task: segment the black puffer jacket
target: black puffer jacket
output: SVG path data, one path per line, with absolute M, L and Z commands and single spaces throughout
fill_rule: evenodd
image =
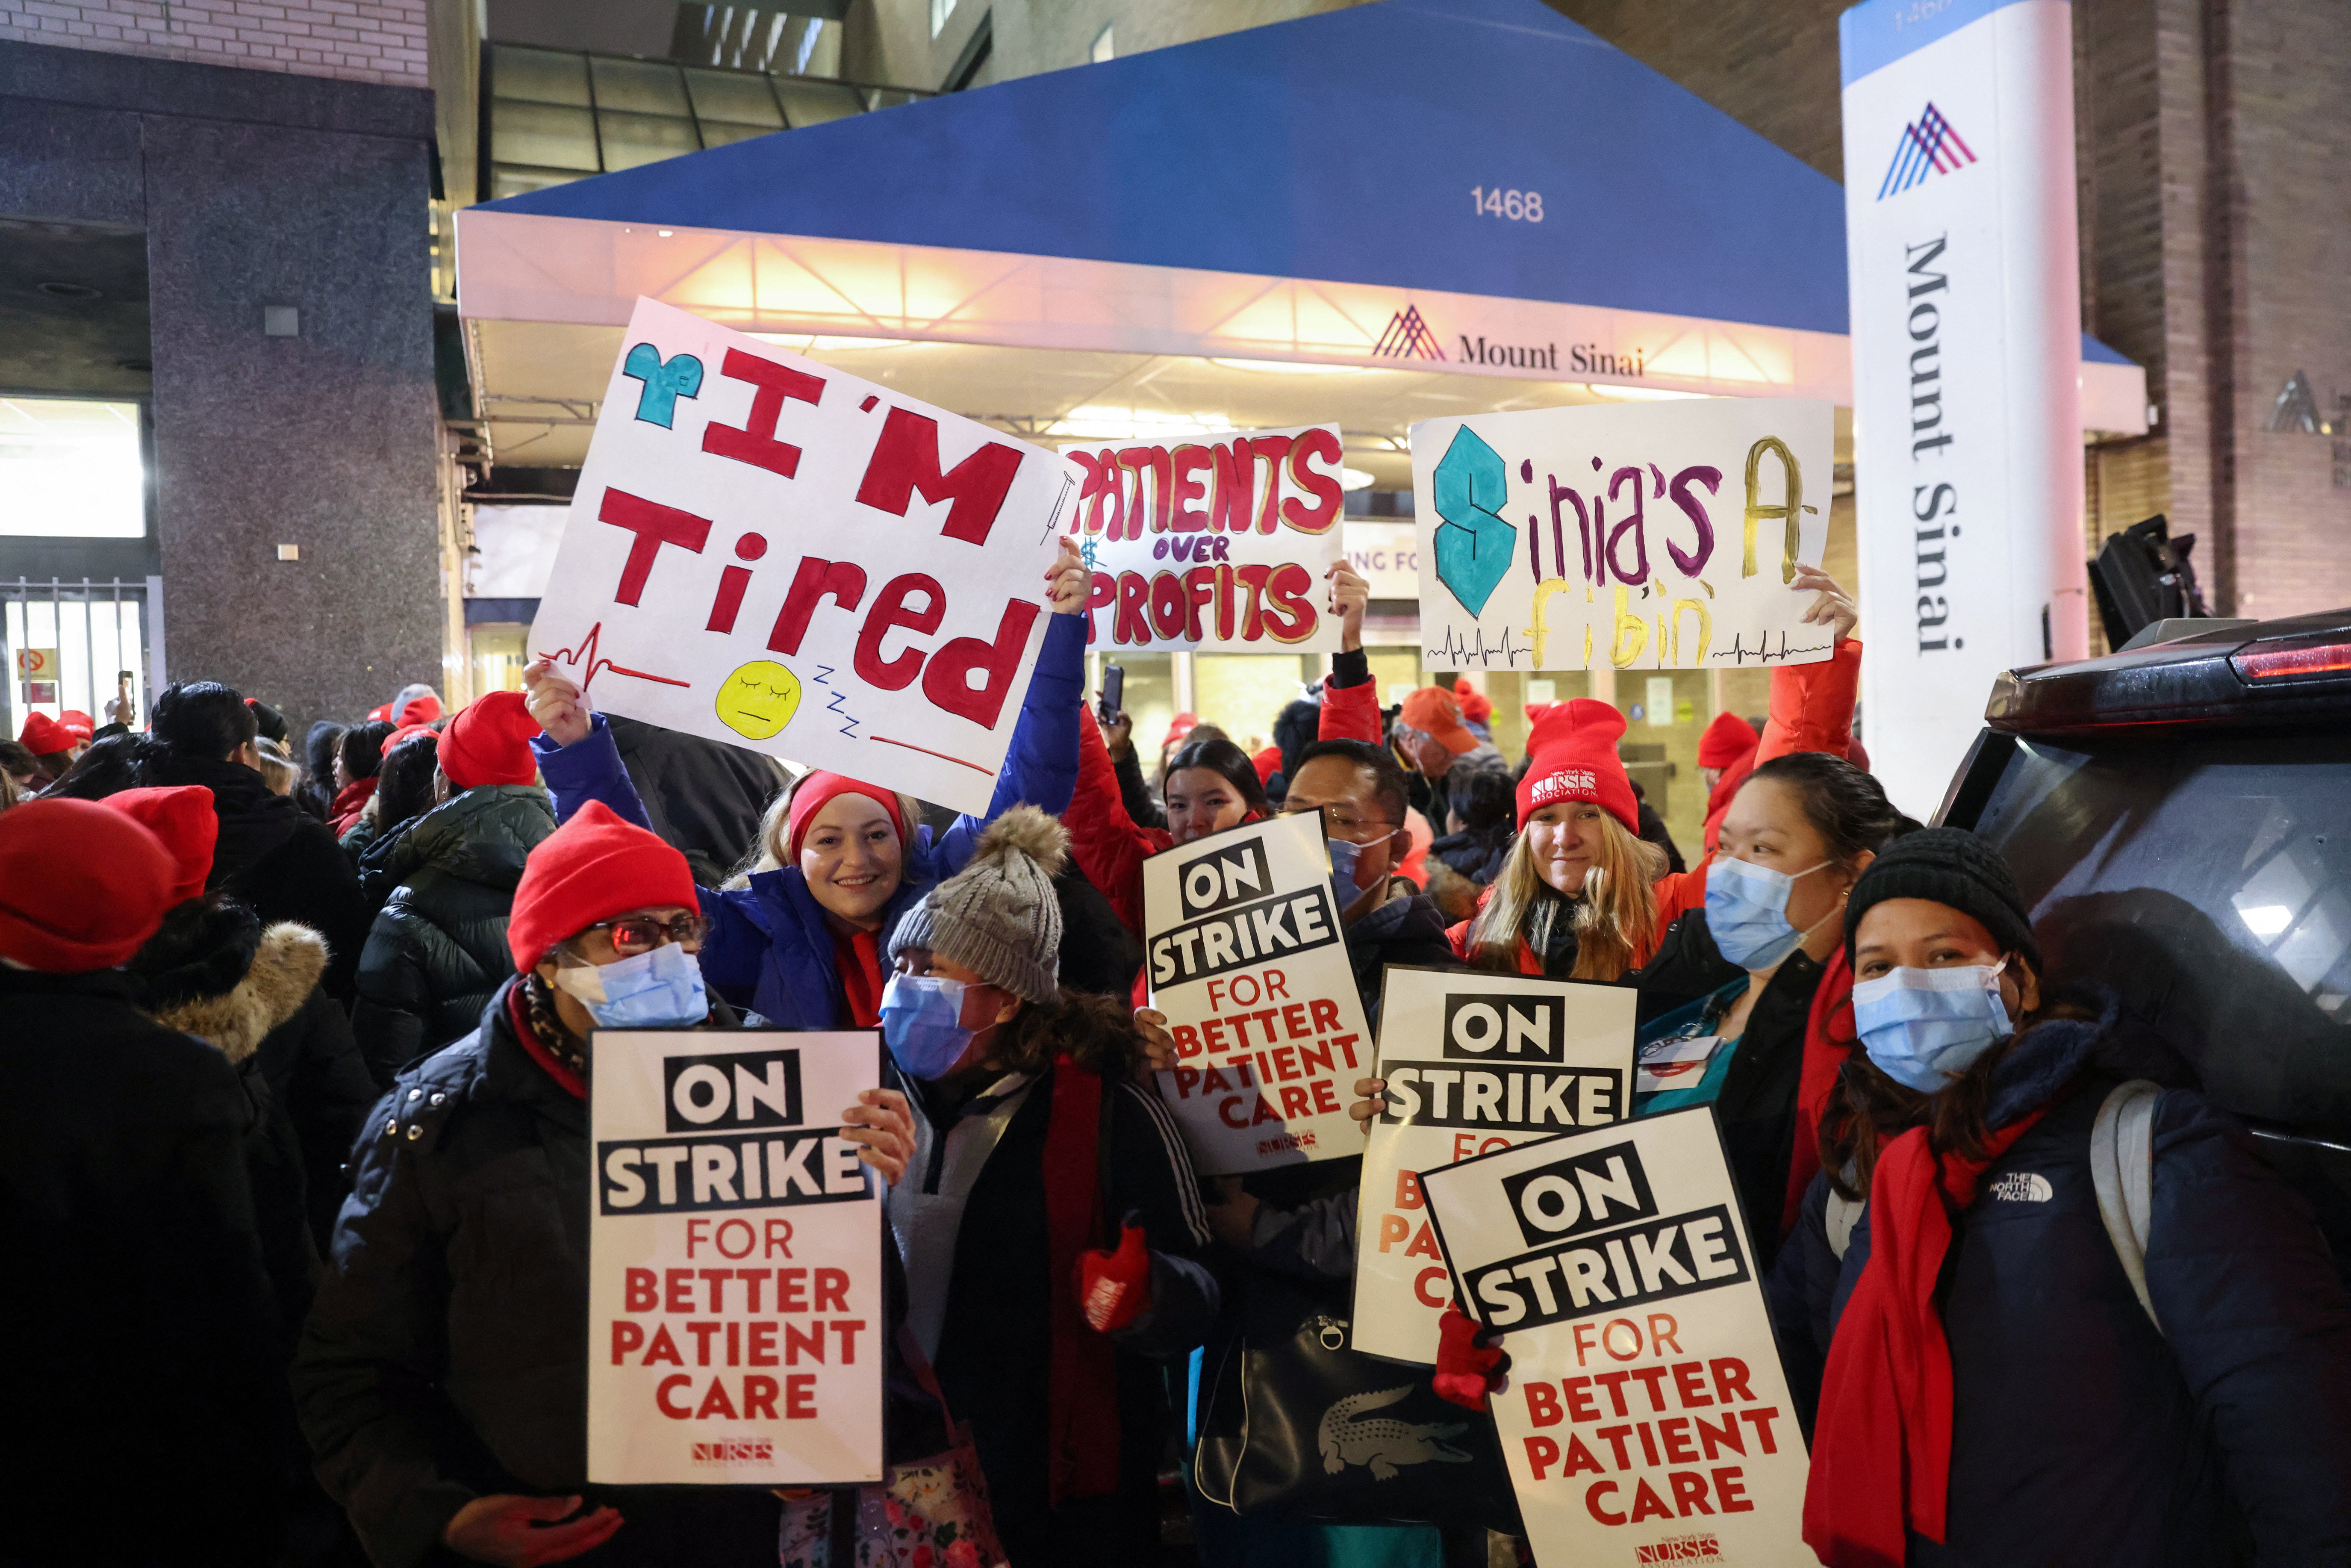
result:
M 1954 1235 L 1934 1300 L 1948 1340 L 1953 1401 L 1946 1541 L 1909 1538 L 1912 1568 L 2222 1568 L 2238 1563 L 2337 1565 L 2351 1556 L 2351 1306 L 2308 1203 L 2271 1168 L 2244 1126 L 2179 1082 L 2179 1062 L 2155 1036 L 2119 1020 L 2110 998 L 2100 1019 L 2049 1021 L 2022 1034 L 1993 1072 L 1986 1120 L 1998 1129 L 2044 1105 L 2048 1113 L 1988 1167 L 1972 1205 L 1953 1214 Z M 1826 1179 L 1817 1176 L 1767 1287 L 1793 1396 L 1809 1427 L 1827 1352 L 1872 1249 L 1871 1215 L 1864 1209 L 1839 1259 L 1825 1228 Z M 2102 1221 L 2089 1154 L 2093 1124 L 2109 1091 L 2132 1077 L 2167 1086 L 2152 1113 L 2145 1281 L 2160 1329 L 2142 1309 Z
M 357 878 L 330 829 L 301 810 L 290 798 L 275 795 L 256 770 L 228 760 L 183 757 L 162 747 L 155 765 L 157 784 L 198 784 L 212 789 L 219 835 L 206 889 L 225 894 L 251 909 L 265 925 L 286 921 L 307 926 L 325 938 L 330 955 L 323 983 L 330 995 L 347 1003 L 353 994 L 353 978 L 368 930 L 368 908 L 360 900 Z
M 644 807 L 653 832 L 684 853 L 697 884 L 718 887 L 755 846 L 764 810 L 785 782 L 769 759 L 758 753 L 616 715 L 608 720 L 614 746 Z
M 489 996 L 514 970 L 506 934 L 515 889 L 530 850 L 555 831 L 553 802 L 542 787 L 499 785 L 468 789 L 409 825 L 381 860 L 370 856 L 370 887 L 392 886 L 362 951 L 353 1023 L 360 1051 L 380 1083 L 426 1051 L 458 1038 L 475 1026 Z
M 131 979 L 117 970 L 62 977 L 0 967 L 0 1244 L 7 1287 L 0 1290 L 0 1343 L 15 1348 L 0 1388 L 0 1424 L 12 1437 L 0 1479 L 0 1558 L 12 1564 L 251 1563 L 274 1562 L 285 1445 L 292 1434 L 283 1380 L 284 1348 L 248 1188 L 244 1148 L 253 1113 L 236 1070 L 217 1049 L 152 1021 L 139 1010 Z
M 472 1498 L 499 1493 L 573 1496 L 618 1506 L 628 1522 L 611 1542 L 579 1563 L 746 1563 L 775 1561 L 778 1506 L 766 1492 L 720 1490 L 671 1502 L 659 1490 L 586 1488 L 587 1230 L 592 1182 L 585 1105 L 538 1066 L 514 1036 L 501 988 L 486 1007 L 475 1032 L 402 1073 L 374 1111 L 353 1157 L 354 1188 L 337 1228 L 330 1262 L 294 1365 L 295 1399 L 326 1490 L 344 1506 L 372 1562 L 386 1568 L 453 1561 L 438 1546 L 446 1521 Z

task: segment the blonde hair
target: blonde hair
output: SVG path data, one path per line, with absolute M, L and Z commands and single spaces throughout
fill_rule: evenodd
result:
M 1597 862 L 1588 870 L 1583 889 L 1569 897 L 1577 947 L 1572 979 L 1613 983 L 1655 946 L 1657 923 L 1652 883 L 1667 870 L 1664 851 L 1638 838 L 1605 810 L 1600 811 L 1601 841 Z M 1467 958 L 1473 968 L 1516 973 L 1521 943 L 1541 954 L 1559 905 L 1542 895 L 1543 883 L 1527 827 L 1520 829 L 1493 884 L 1491 895 L 1469 929 Z
M 751 851 L 733 870 L 723 884 L 727 889 L 744 889 L 752 874 L 780 870 L 789 864 L 788 835 L 790 803 L 811 772 L 793 779 L 770 802 L 765 810 Z M 902 792 L 891 796 L 910 840 L 922 820 L 919 803 L 912 797 Z M 901 844 L 903 852 L 912 852 L 911 841 Z
M 254 743 L 261 764 L 259 770 L 269 790 L 277 795 L 287 795 L 301 776 L 301 769 L 291 758 L 279 742 L 266 737 L 258 737 Z

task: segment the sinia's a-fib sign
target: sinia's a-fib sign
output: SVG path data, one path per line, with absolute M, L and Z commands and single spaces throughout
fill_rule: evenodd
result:
M 589 1479 L 599 1484 L 742 1484 L 802 1486 L 872 1482 L 883 1476 L 883 1185 L 841 1133 L 839 1113 L 880 1082 L 880 1040 L 876 1032 L 596 1031 L 591 1038 L 590 1122 L 596 1180 L 590 1235 Z
M 1637 997 L 1626 988 L 1391 966 L 1384 970 L 1376 1075 L 1385 1079 L 1385 1111 L 1370 1125 L 1360 1186 L 1352 1345 L 1359 1351 L 1407 1362 L 1435 1364 L 1441 1313 L 1456 1289 L 1427 1218 L 1416 1173 L 1560 1134 L 1620 1122 L 1628 1114 Z
M 1423 1173 L 1422 1186 L 1444 1250 L 1476 1318 L 1501 1331 L 1512 1364 L 1507 1385 L 1490 1403 L 1522 1518 L 1539 1560 L 1547 1563 L 1726 1562 L 1759 1568 L 1814 1568 L 1801 1529 L 1808 1463 L 1711 1108 L 1702 1106 L 1534 1143 Z
M 1089 643 L 1115 652 L 1325 653 L 1338 651 L 1339 624 L 1322 609 L 1323 577 L 1343 552 L 1343 444 L 1337 425 L 1224 433 L 1186 442 L 1123 445 L 1065 445 L 1061 450 L 1084 471 L 1079 507 L 1068 522 L 1092 570 Z
M 1582 406 L 1426 420 L 1411 427 L 1425 665 L 1460 670 L 1722 669 L 1821 662 L 1834 651 L 1828 629 L 1801 622 L 1813 597 L 1790 591 L 1798 565 L 1819 563 L 1828 535 L 1834 410 L 1828 402 L 1764 397 Z
M 1080 487 L 1077 465 L 962 418 L 657 302 L 640 298 L 623 340 L 529 645 L 584 688 L 601 709 L 851 775 L 967 811 L 986 810 L 1045 627 L 1044 576 Z
M 1167 1017 L 1179 1064 L 1158 1075 L 1163 1097 L 1174 1112 L 1202 1175 L 1238 1174 L 1357 1154 L 1361 1142 L 1344 1105 L 1372 1061 L 1370 1037 L 1344 945 L 1320 813 L 1302 813 L 1245 825 L 1166 851 L 1144 862 L 1146 961 L 1153 1005 Z

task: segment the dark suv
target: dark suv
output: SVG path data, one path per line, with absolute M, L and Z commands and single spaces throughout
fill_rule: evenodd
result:
M 2126 1012 L 2157 1029 L 2200 1070 L 2208 1094 L 2251 1124 L 2276 1164 L 2316 1202 L 2339 1258 L 2351 1261 L 2351 610 L 2205 631 L 2094 660 L 2011 671 L 1996 684 L 1981 734 L 1951 787 L 1937 821 L 1974 830 L 2001 847 L 2029 901 L 2052 975 L 2098 977 L 2118 989 Z

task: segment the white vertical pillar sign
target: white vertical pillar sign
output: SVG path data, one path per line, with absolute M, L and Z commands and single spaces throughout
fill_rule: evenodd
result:
M 1900 808 L 1923 818 L 1937 807 L 1976 732 L 1994 678 L 2004 669 L 2087 653 L 2079 392 L 2081 354 L 2070 15 L 2067 0 L 1865 0 L 1840 19 L 1862 627 L 1865 732 L 1874 768 Z

